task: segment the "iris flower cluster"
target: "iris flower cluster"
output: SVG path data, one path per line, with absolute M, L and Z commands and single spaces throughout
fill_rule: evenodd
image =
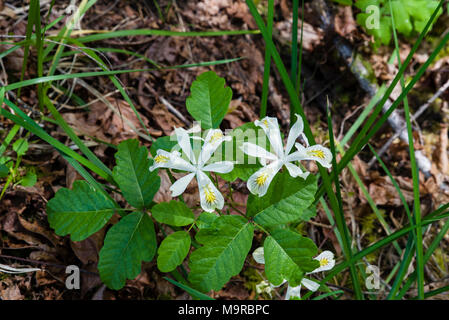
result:
M 310 146 L 308 141 L 303 132 L 304 124 L 300 116 L 296 114 L 297 120 L 290 130 L 285 147 L 283 143 L 277 118 L 267 117 L 254 122 L 255 126 L 262 128 L 269 140 L 273 153 L 253 143 L 245 142 L 240 147 L 245 154 L 258 158 L 263 167 L 251 175 L 247 182 L 247 187 L 251 193 L 260 197 L 265 195 L 271 182 L 280 169 L 285 166 L 291 176 L 306 179 L 310 172 L 304 171 L 296 163 L 303 160 L 314 160 L 328 169 L 331 165 L 332 155 L 330 150 L 319 144 Z M 159 149 L 154 159 L 154 165 L 149 169 L 152 171 L 158 168 L 168 168 L 188 172 L 188 174 L 177 180 L 170 188 L 173 197 L 181 195 L 186 189 L 189 184 L 195 177 L 198 183 L 200 203 L 203 210 L 209 212 L 222 209 L 224 205 L 224 197 L 206 173 L 230 173 L 234 168 L 234 161 L 220 161 L 214 162 L 210 161 L 213 154 L 223 142 L 233 139 L 224 135 L 220 129 L 210 129 L 204 139 L 199 138 L 204 142 L 197 158 L 194 153 L 191 146 L 191 132 L 182 128 L 175 128 L 176 141 L 182 152 L 174 151 L 170 152 Z M 305 142 L 306 146 L 296 142 L 299 137 Z M 182 157 L 182 153 L 185 155 L 186 160 Z M 294 146 L 296 150 L 292 152 Z

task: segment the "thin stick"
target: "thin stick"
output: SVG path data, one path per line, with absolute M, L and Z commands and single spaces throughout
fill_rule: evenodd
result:
M 412 121 L 416 121 L 427 109 L 430 105 L 446 91 L 449 87 L 449 79 L 426 103 L 421 106 L 418 110 L 411 118 Z M 406 129 L 406 124 L 404 123 L 400 129 L 396 130 L 396 132 L 382 147 L 378 152 L 378 154 L 380 157 L 387 151 L 389 147 L 397 138 L 401 136 Z M 373 165 L 376 160 L 376 157 L 373 157 L 368 164 L 369 167 Z
M 49 266 L 66 269 L 67 267 L 66 265 L 62 265 L 48 262 L 44 262 L 36 260 L 29 259 L 17 257 L 6 255 L 0 254 L 0 258 L 7 259 L 15 260 L 29 263 L 31 264 L 35 264 Z M 82 269 L 80 268 L 79 270 L 84 273 L 95 275 L 98 275 L 98 273 L 89 271 L 84 269 Z

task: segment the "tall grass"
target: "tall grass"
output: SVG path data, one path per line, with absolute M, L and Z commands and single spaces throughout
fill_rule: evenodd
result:
M 322 284 L 349 268 L 355 299 L 366 299 L 362 286 L 365 275 L 361 268 L 362 258 L 391 244 L 401 259 L 388 277 L 393 283 L 387 299 L 403 299 L 409 292 L 411 287 L 416 284 L 418 291 L 417 299 L 423 299 L 449 290 L 449 286 L 425 293 L 424 266 L 438 247 L 449 228 L 449 204 L 435 210 L 425 217 L 421 217 L 418 169 L 414 153 L 411 117 L 407 96 L 449 41 L 449 33 L 443 36 L 436 47 L 408 83 L 404 82 L 404 75 L 410 66 L 413 56 L 422 44 L 433 20 L 443 4 L 442 0 L 404 61 L 400 61 L 398 40 L 395 31 L 394 35 L 399 71 L 389 86 L 382 86 L 339 143 L 334 137 L 332 117 L 329 108 L 326 116 L 333 159 L 331 173 L 320 166 L 321 185 L 315 201 L 322 204 L 344 253 L 344 259 L 321 282 Z M 95 4 L 97 0 L 83 0 L 72 20 L 60 29 L 56 35 L 48 36 L 47 31 L 55 27 L 64 17 L 48 22 L 49 13 L 43 27 L 39 0 L 31 0 L 25 37 L 19 41 L 8 41 L 14 46 L 0 54 L 2 59 L 21 47 L 24 51 L 24 60 L 19 81 L 3 86 L 0 90 L 0 114 L 16 124 L 0 147 L 0 156 L 22 127 L 52 146 L 96 189 L 107 195 L 107 185 L 114 185 L 110 170 L 88 147 L 63 118 L 50 97 L 53 82 L 90 77 L 107 77 L 130 106 L 146 131 L 148 131 L 126 89 L 116 76 L 125 73 L 165 69 L 191 68 L 237 62 L 241 57 L 217 61 L 207 61 L 184 65 L 162 66 L 136 53 L 116 48 L 92 48 L 87 45 L 106 39 L 131 36 L 192 37 L 262 35 L 265 45 L 265 55 L 260 117 L 267 115 L 270 75 L 273 71 L 271 65 L 275 67 L 290 98 L 292 116 L 296 113 L 306 119 L 300 98 L 302 59 L 302 40 L 298 43 L 299 0 L 293 0 L 292 44 L 289 73 L 273 40 L 274 0 L 268 0 L 266 23 L 252 0 L 246 0 L 249 10 L 258 26 L 258 30 L 243 30 L 184 32 L 146 29 L 105 31 L 91 31 L 87 34 L 77 34 L 73 27 L 77 20 Z M 386 165 L 371 148 L 379 163 L 394 185 L 409 220 L 407 224 L 394 232 L 383 218 L 359 176 L 351 164 L 352 159 L 370 142 L 390 116 L 403 103 L 409 141 L 409 150 L 413 184 L 413 211 L 409 208 L 404 196 Z M 350 171 L 386 232 L 385 237 L 361 250 L 353 246 L 353 238 L 346 223 L 340 180 L 341 173 L 347 167 Z M 51 114 L 51 121 L 59 126 L 79 149 L 79 153 L 51 136 L 39 124 L 22 110 L 19 100 L 23 89 L 28 86 L 37 86 L 39 105 L 42 114 Z M 105 58 L 107 52 L 118 52 L 145 60 L 152 67 L 143 69 L 111 70 Z M 79 54 L 85 56 L 101 71 L 61 74 L 56 74 L 62 58 Z M 423 229 L 443 219 L 447 219 L 424 255 L 423 244 Z M 169 280 L 198 298 L 207 299 L 204 295 L 188 287 L 181 274 L 175 274 L 177 281 Z M 381 111 L 398 82 L 402 88 L 402 93 L 382 116 Z M 36 78 L 24 79 L 32 51 L 36 53 Z M 342 290 L 319 295 L 313 299 L 338 299 L 342 294 Z M 304 133 L 312 144 L 315 140 L 309 122 L 305 121 Z M 416 271 L 406 274 L 414 257 L 416 261 Z M 406 245 L 403 249 L 397 240 L 408 236 Z M 5 98 L 8 92 L 15 93 L 17 100 Z M 82 99 L 73 95 L 69 97 L 83 104 Z M 302 12 L 304 16 L 304 1 L 301 1 Z M 301 31 L 305 21 L 301 18 Z M 337 163 L 338 153 L 342 158 Z M 311 293 L 307 293 L 304 298 L 310 297 Z M 62 88 L 69 95 L 70 90 Z M 94 175 L 101 178 L 99 183 Z
M 364 276 L 357 273 L 355 266 L 361 259 L 387 245 L 392 244 L 402 259 L 395 267 L 389 278 L 394 284 L 387 298 L 392 299 L 403 298 L 415 280 L 418 290 L 418 299 L 422 299 L 445 291 L 439 290 L 433 292 L 425 293 L 424 265 L 448 230 L 447 222 L 434 240 L 431 247 L 432 251 L 428 251 L 423 256 L 423 227 L 446 218 L 449 214 L 447 205 L 437 209 L 423 219 L 421 215 L 420 206 L 419 175 L 414 152 L 410 110 L 407 95 L 429 67 L 449 40 L 448 33 L 444 36 L 425 62 L 406 86 L 404 79 L 404 75 L 414 55 L 422 43 L 444 1 L 441 0 L 425 27 L 418 37 L 406 59 L 401 62 L 399 55 L 398 37 L 394 31 L 394 37 L 399 69 L 398 73 L 388 87 L 382 87 L 364 111 L 358 118 L 343 139 L 340 147 L 336 148 L 332 128 L 332 120 L 328 111 L 327 118 L 331 147 L 333 155 L 333 169 L 330 175 L 320 167 L 320 172 L 322 183 L 315 202 L 319 201 L 327 208 L 326 200 L 322 197 L 326 193 L 337 227 L 336 234 L 345 255 L 345 261 L 339 264 L 321 283 L 323 284 L 346 268 L 350 269 L 355 298 L 362 299 L 363 295 L 359 279 Z M 370 197 L 350 162 L 369 142 L 375 135 L 386 121 L 393 111 L 399 107 L 403 103 L 409 141 L 409 152 L 412 171 L 414 205 L 413 204 L 413 216 L 398 185 L 385 165 L 378 156 L 377 159 L 392 181 L 404 206 L 405 211 L 409 219 L 409 224 L 398 231 L 392 232 L 384 219 L 380 215 L 374 202 Z M 366 196 L 381 225 L 385 228 L 387 236 L 366 248 L 358 252 L 351 245 L 351 236 L 348 232 L 343 212 L 339 176 L 345 168 L 349 169 Z M 252 0 L 245 0 L 263 36 L 266 46 L 289 95 L 291 104 L 291 112 L 305 116 L 297 92 L 298 87 L 294 83 L 300 79 L 300 73 L 295 73 L 296 67 L 301 68 L 301 62 L 297 65 L 298 56 L 297 37 L 298 1 L 293 0 L 293 19 L 291 65 L 291 77 L 288 77 L 284 64 L 271 38 L 271 15 L 269 15 L 267 27 Z M 379 116 L 392 91 L 400 81 L 402 88 L 402 93 L 385 113 Z M 403 279 L 413 257 L 414 251 L 417 264 L 416 271 L 410 276 L 404 284 Z M 409 235 L 406 247 L 401 249 L 397 240 L 405 235 Z M 309 125 L 305 123 L 305 132 L 309 140 L 314 141 Z M 343 157 L 337 165 L 336 161 L 337 149 Z M 309 297 L 311 293 L 307 293 L 304 298 Z M 267 112 L 264 108 L 261 116 Z M 267 75 L 265 69 L 264 80 Z M 344 151 L 346 145 L 350 146 Z M 333 224 L 332 215 L 330 219 Z

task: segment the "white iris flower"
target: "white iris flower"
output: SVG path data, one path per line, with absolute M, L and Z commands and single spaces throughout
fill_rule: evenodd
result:
M 274 153 L 270 152 L 263 148 L 255 144 L 247 142 L 243 144 L 241 148 L 243 152 L 251 156 L 259 158 L 263 167 L 256 172 L 248 179 L 247 186 L 251 193 L 261 196 L 265 195 L 272 180 L 279 170 L 285 165 L 289 173 L 293 177 L 298 177 L 307 178 L 309 172 L 303 172 L 299 166 L 294 164 L 294 162 L 304 160 L 313 160 L 317 161 L 323 166 L 327 168 L 331 166 L 332 155 L 330 150 L 320 145 L 309 146 L 308 141 L 303 132 L 304 126 L 302 118 L 297 114 L 297 120 L 290 130 L 286 145 L 284 149 L 279 127 L 278 120 L 273 117 L 266 117 L 261 120 L 255 120 L 255 125 L 262 128 L 268 138 Z M 302 136 L 307 145 L 307 148 L 296 142 L 298 136 Z M 295 144 L 297 151 L 289 154 Z
M 221 161 L 207 164 L 213 154 L 223 141 L 229 141 L 232 137 L 225 137 L 220 129 L 210 129 L 205 139 L 200 153 L 197 160 L 191 146 L 189 132 L 182 128 L 175 128 L 175 133 L 179 146 L 189 160 L 188 162 L 181 157 L 181 153 L 177 151 L 169 152 L 159 149 L 154 159 L 154 164 L 150 169 L 151 172 L 157 168 L 167 168 L 190 172 L 190 173 L 176 181 L 170 188 L 173 197 L 181 195 L 186 189 L 188 185 L 195 176 L 197 180 L 199 189 L 201 207 L 205 211 L 212 212 L 216 209 L 222 209 L 224 205 L 224 198 L 220 192 L 205 172 L 227 173 L 233 170 L 234 164 L 230 161 Z
M 316 257 L 314 259 L 319 261 L 320 266 L 311 272 L 305 274 L 312 274 L 320 272 L 325 271 L 331 270 L 335 265 L 334 254 L 330 251 L 324 251 Z M 289 300 L 294 297 L 300 298 L 300 294 L 301 286 L 302 284 L 308 289 L 314 292 L 318 290 L 320 285 L 316 282 L 306 278 L 303 278 L 300 285 L 295 287 L 288 286 L 286 295 L 285 300 Z M 261 264 L 265 264 L 264 253 L 263 247 L 258 247 L 253 253 L 253 257 L 256 262 Z M 281 286 L 287 282 L 285 279 L 279 286 L 272 286 L 273 288 Z

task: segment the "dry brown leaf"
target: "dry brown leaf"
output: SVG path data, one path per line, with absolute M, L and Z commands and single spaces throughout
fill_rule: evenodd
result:
M 371 183 L 369 185 L 368 190 L 370 195 L 376 204 L 377 205 L 403 206 L 403 205 L 394 186 L 388 176 L 380 176 Z M 413 195 L 412 182 L 410 178 L 408 178 L 397 176 L 399 177 L 394 177 L 398 183 L 405 198 L 408 204 L 413 202 Z M 360 195 L 363 197 L 363 194 Z
M 304 31 L 302 39 L 303 43 L 303 49 L 307 51 L 313 51 L 314 48 L 321 44 L 324 37 L 324 34 L 322 30 L 314 27 L 308 23 L 304 21 L 303 27 L 303 31 Z M 279 40 L 285 44 L 289 44 L 291 41 L 292 19 L 290 15 L 289 20 L 280 21 L 275 23 L 275 27 L 279 34 Z M 298 23 L 298 44 L 301 40 L 301 20 Z
M 241 126 L 248 122 L 252 122 L 258 118 L 258 117 L 252 108 L 247 104 L 241 101 L 241 99 L 235 99 L 230 102 L 229 111 L 226 115 L 224 119 L 228 121 L 231 129 Z
M 169 177 L 166 171 L 164 170 L 159 170 L 158 174 L 161 179 L 161 183 L 160 187 L 158 191 L 155 195 L 153 199 L 154 201 L 158 203 L 163 202 L 167 202 L 171 200 L 172 199 L 171 195 L 171 191 L 169 189 L 171 185 L 171 182 Z
M 16 285 L 10 285 L 3 289 L 0 288 L 0 294 L 2 299 L 5 300 L 24 300 L 25 297 L 21 294 L 21 292 L 18 286 Z
M 117 144 L 124 140 L 128 139 L 137 138 L 137 135 L 129 124 L 125 119 L 126 119 L 138 130 L 143 129 L 137 117 L 127 102 L 119 99 L 107 98 L 111 104 L 115 107 L 119 114 L 116 113 L 103 102 L 99 101 L 92 104 L 88 113 L 64 113 L 63 116 L 66 121 L 70 124 L 77 134 L 82 134 L 95 137 L 110 143 Z M 144 124 L 148 127 L 148 119 L 141 115 Z
M 40 225 L 39 225 L 38 221 L 35 221 L 31 223 L 24 219 L 19 215 L 18 218 L 20 223 L 26 230 L 40 235 L 44 237 L 48 240 L 55 246 L 57 246 L 59 242 L 60 242 L 58 238 L 54 233 Z
M 151 111 L 153 118 L 161 129 L 162 129 L 165 135 L 170 135 L 173 131 L 174 127 L 181 127 L 184 125 L 181 120 L 175 116 L 175 115 L 168 111 L 166 107 L 162 104 L 155 104 L 151 110 Z
M 338 12 L 335 16 L 334 20 L 335 30 L 337 33 L 343 37 L 349 36 L 350 39 L 352 39 L 352 33 L 357 30 L 357 24 L 354 18 L 353 12 L 351 6 L 338 6 Z

